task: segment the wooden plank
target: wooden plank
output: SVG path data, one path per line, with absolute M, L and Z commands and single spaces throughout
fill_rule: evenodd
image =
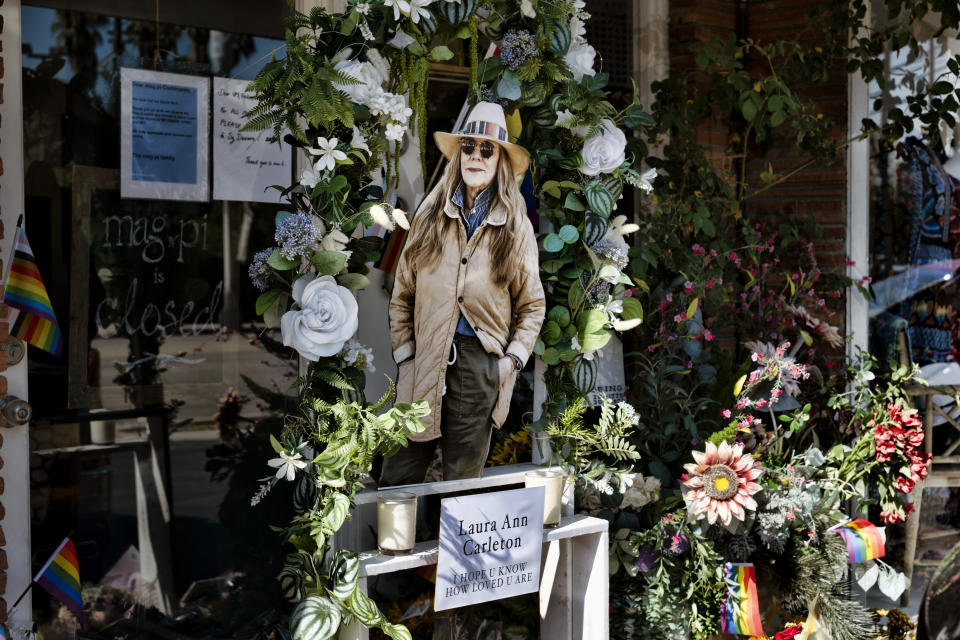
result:
M 379 575 L 436 564 L 438 555 L 438 541 L 425 541 L 417 544 L 409 555 L 389 556 L 381 554 L 376 550 L 365 551 L 359 554 L 360 562 L 360 576 L 365 577 Z M 605 533 L 609 524 L 604 520 L 579 514 L 561 519 L 561 525 L 552 529 L 544 529 L 543 542 L 561 541 L 577 537 Z
M 545 467 L 529 463 L 523 463 L 489 468 L 484 469 L 484 474 L 482 478 L 456 480 L 397 486 L 382 489 L 379 491 L 402 491 L 414 494 L 418 496 L 437 495 L 517 484 L 523 484 L 525 472 L 536 470 L 553 470 L 560 471 L 561 467 Z M 359 505 L 371 503 L 376 503 L 378 490 L 366 490 L 358 493 L 355 497 L 355 504 Z

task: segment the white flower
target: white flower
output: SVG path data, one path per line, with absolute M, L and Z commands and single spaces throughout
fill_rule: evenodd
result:
M 569 109 L 565 109 L 557 112 L 557 118 L 554 126 L 558 127 L 569 128 L 571 124 L 575 121 L 575 117 Z
M 616 320 L 612 322 L 612 326 L 616 331 L 621 332 L 627 331 L 634 328 L 638 326 L 642 323 L 642 320 L 638 318 L 634 318 L 629 320 Z
M 270 467 L 278 468 L 276 478 L 281 479 L 285 477 L 289 481 L 294 481 L 296 470 L 305 468 L 308 465 L 306 461 L 301 460 L 301 453 L 296 453 L 292 456 L 281 450 L 278 458 L 271 459 L 267 463 Z
M 387 7 L 392 7 L 394 12 L 394 20 L 399 20 L 401 15 L 409 15 L 411 7 L 408 0 L 384 0 L 384 5 Z
M 370 107 L 376 98 L 383 93 L 382 87 L 387 78 L 379 67 L 370 61 L 354 60 L 340 60 L 333 65 L 335 69 L 357 80 L 360 84 L 344 84 L 333 83 L 338 90 L 346 94 L 354 102 Z
M 584 21 L 580 17 L 575 15 L 571 18 L 570 25 L 572 40 L 578 42 L 583 42 L 586 34 L 586 29 Z
M 372 348 L 368 347 L 364 345 L 354 338 L 351 338 L 345 345 L 339 355 L 346 364 L 353 365 L 369 373 L 374 373 L 376 370 L 373 364 L 374 356 Z
M 401 30 L 398 30 L 395 35 L 388 43 L 389 44 L 394 47 L 401 50 L 406 48 L 411 43 L 415 41 L 414 37 Z
M 375 223 L 387 229 L 392 231 L 395 227 L 394 223 L 387 214 L 383 206 L 378 204 L 373 206 L 368 210 Z
M 308 148 L 310 154 L 319 156 L 314 168 L 319 171 L 321 167 L 327 170 L 333 170 L 336 165 L 337 161 L 342 161 L 347 159 L 346 154 L 342 151 L 336 149 L 338 142 L 337 138 L 330 138 L 329 140 L 321 136 L 317 140 L 317 148 Z
M 521 0 L 520 9 L 521 13 L 528 18 L 535 19 L 537 16 L 536 12 L 533 7 L 530 0 Z
M 305 187 L 313 189 L 322 178 L 322 171 L 316 166 L 304 170 L 301 175 L 300 184 Z
M 332 228 L 324 237 L 320 244 L 320 248 L 324 250 L 341 252 L 348 255 L 352 253 L 344 250 L 350 239 L 338 228 Z
M 385 132 L 386 138 L 392 141 L 399 142 L 403 139 L 405 129 L 403 125 L 395 123 L 390 123 L 386 125 Z
M 583 164 L 580 170 L 584 175 L 594 176 L 599 174 L 612 172 L 620 166 L 625 160 L 626 135 L 609 119 L 603 119 L 602 124 L 602 130 L 596 135 L 584 141 L 581 153 Z
M 433 0 L 409 0 L 410 10 L 410 17 L 413 23 L 418 24 L 421 17 L 428 18 L 430 17 L 430 12 L 427 7 L 431 4 Z
M 593 68 L 596 51 L 592 46 L 585 42 L 572 42 L 564 58 L 564 59 L 572 74 L 575 81 L 580 82 L 584 76 L 588 75 L 592 76 L 596 73 Z
M 391 215 L 398 226 L 405 230 L 409 230 L 410 226 L 406 214 L 403 210 L 398 208 L 394 208 L 391 213 Z
M 634 479 L 631 487 L 625 492 L 621 506 L 630 508 L 637 510 L 654 501 L 658 498 L 661 486 L 660 481 L 653 476 Z
M 355 7 L 358 12 L 364 16 L 368 15 L 370 8 L 370 2 L 360 2 Z
M 571 349 L 580 353 L 582 359 L 589 361 L 593 361 L 595 354 L 595 350 L 584 350 L 582 346 L 579 342 L 577 335 L 574 335 L 571 340 Z
M 326 275 L 310 281 L 306 276 L 293 283 L 292 294 L 299 309 L 286 312 L 281 319 L 281 332 L 283 344 L 294 348 L 306 359 L 316 361 L 321 357 L 333 356 L 341 350 L 345 342 L 358 330 L 358 305 L 351 292 L 338 284 L 332 276 Z
M 359 23 L 360 32 L 365 41 L 369 41 L 374 40 L 375 36 L 369 26 L 367 22 L 364 20 Z
M 657 174 L 657 169 L 651 169 L 641 175 L 641 180 L 642 184 L 638 186 L 646 193 L 651 193 L 653 189 L 652 181 L 656 178 Z
M 369 154 L 372 153 L 367 143 L 367 139 L 358 128 L 354 124 L 352 138 L 350 144 L 352 148 L 362 150 Z
M 612 219 L 608 225 L 606 236 L 611 238 L 615 235 L 621 237 L 625 235 L 639 230 L 639 225 L 631 223 L 626 223 L 627 219 L 625 215 L 618 215 Z

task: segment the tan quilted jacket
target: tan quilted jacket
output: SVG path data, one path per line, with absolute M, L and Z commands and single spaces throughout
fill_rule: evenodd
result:
M 435 265 L 418 273 L 410 263 L 406 249 L 401 255 L 389 309 L 390 331 L 394 358 L 399 364 L 412 357 L 412 361 L 402 365 L 398 377 L 397 402 L 427 399 L 432 412 L 423 418 L 426 430 L 410 439 L 421 441 L 439 438 L 443 383 L 453 337 L 461 310 L 487 352 L 502 358 L 508 353 L 526 362 L 531 353 L 545 315 L 545 299 L 539 275 L 538 251 L 534 230 L 522 211 L 513 213 L 524 218 L 511 255 L 516 261 L 512 279 L 506 288 L 494 285 L 490 266 L 488 225 L 503 225 L 509 215 L 505 205 L 498 201 L 492 206 L 485 220 L 468 242 L 457 204 L 447 201 L 444 210 L 446 215 L 459 221 L 458 225 L 449 225 L 441 258 Z M 498 428 L 506 418 L 515 380 L 514 375 L 502 387 L 491 419 Z M 437 197 L 443 197 L 438 187 L 429 196 L 417 212 L 428 210 Z M 416 217 L 405 248 L 416 242 L 421 220 Z

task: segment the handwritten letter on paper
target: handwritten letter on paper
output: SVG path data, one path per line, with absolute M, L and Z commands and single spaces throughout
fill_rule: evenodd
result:
M 220 200 L 276 203 L 280 201 L 280 191 L 266 188 L 272 185 L 290 186 L 292 173 L 292 156 L 288 145 L 279 145 L 271 130 L 257 131 L 240 131 L 247 121 L 242 115 L 256 105 L 256 100 L 245 92 L 248 81 L 214 77 L 213 121 L 214 199 Z

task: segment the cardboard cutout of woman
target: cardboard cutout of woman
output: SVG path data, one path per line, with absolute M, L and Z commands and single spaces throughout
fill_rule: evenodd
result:
M 422 419 L 426 430 L 412 437 L 410 445 L 384 461 L 381 487 L 422 482 L 439 440 L 442 450 L 444 480 L 480 477 L 487 457 L 493 428 L 501 426 L 507 415 L 516 375 L 529 358 L 544 318 L 545 300 L 539 273 L 537 241 L 516 181 L 530 165 L 527 151 L 508 140 L 504 111 L 498 104 L 482 102 L 475 105 L 462 129 L 454 134 L 437 132 L 434 137 L 437 146 L 449 161 L 441 179 L 417 211 L 399 263 L 389 311 L 390 328 L 394 359 L 399 364 L 397 402 L 427 399 L 432 412 Z

